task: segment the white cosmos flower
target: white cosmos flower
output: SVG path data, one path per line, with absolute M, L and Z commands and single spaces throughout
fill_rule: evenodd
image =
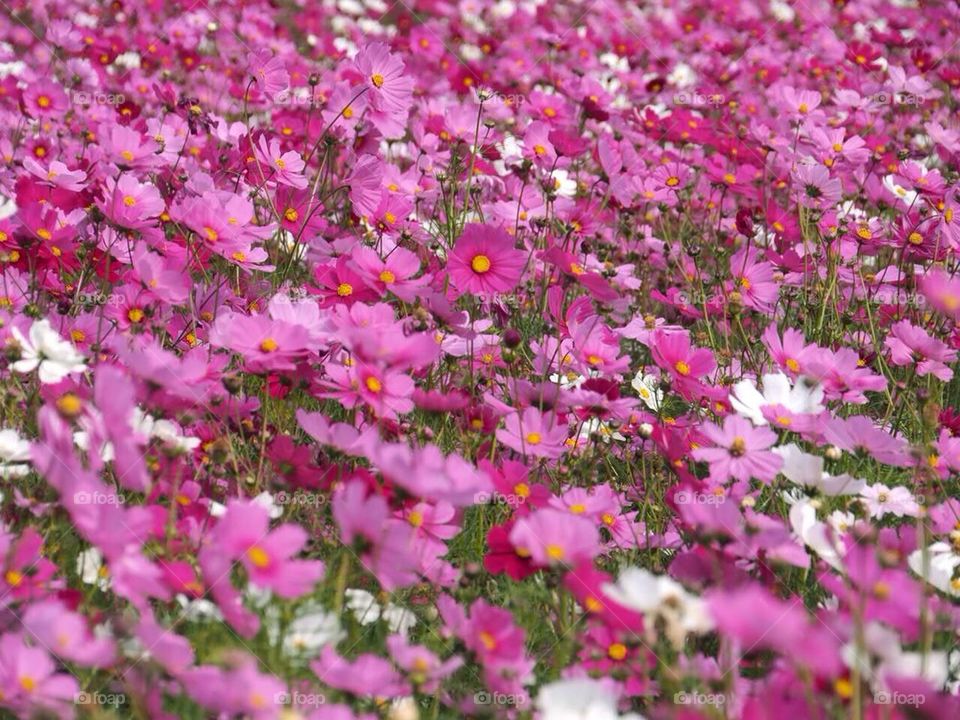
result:
M 110 584 L 110 580 L 103 563 L 103 554 L 96 548 L 90 548 L 78 554 L 76 561 L 76 570 L 82 582 L 89 585 L 95 585 L 104 590 L 108 588 Z
M 953 597 L 960 597 L 960 579 L 954 579 L 954 574 L 960 566 L 960 555 L 954 551 L 950 544 L 941 541 L 934 543 L 927 548 L 927 567 L 925 573 L 924 562 L 924 551 L 920 548 L 909 555 L 908 560 L 908 565 L 912 571 L 938 590 Z
M 886 189 L 897 198 L 898 198 L 908 207 L 914 204 L 919 195 L 916 191 L 905 188 L 897 183 L 894 175 L 891 174 L 884 177 L 883 184 Z
M 648 616 L 650 629 L 656 625 L 655 619 L 663 620 L 667 637 L 678 647 L 688 633 L 707 633 L 714 627 L 701 598 L 689 592 L 681 585 L 666 575 L 655 575 L 642 568 L 630 567 L 621 572 L 615 584 L 605 584 L 602 588 L 604 593 L 619 604 Z
M 780 471 L 785 476 L 791 481 L 801 486 L 817 489 L 825 495 L 834 496 L 859 494 L 865 488 L 865 481 L 855 479 L 848 475 L 832 476 L 823 471 L 824 461 L 821 457 L 803 452 L 796 444 L 792 443 L 772 449 L 783 458 L 784 464 Z
M 621 715 L 617 710 L 618 695 L 611 683 L 588 678 L 576 678 L 554 682 L 542 687 L 535 701 L 542 720 L 642 720 L 641 716 L 634 714 Z
M 25 337 L 15 325 L 11 330 L 21 349 L 21 359 L 12 364 L 12 370 L 21 373 L 29 373 L 38 368 L 40 381 L 45 384 L 58 382 L 72 373 L 83 372 L 86 368 L 83 357 L 70 342 L 63 339 L 51 326 L 46 318 L 33 323 L 29 332 L 29 337 Z
M 811 384 L 802 378 L 793 387 L 789 377 L 782 373 L 774 373 L 762 375 L 762 394 L 752 380 L 743 380 L 735 384 L 730 395 L 730 402 L 735 411 L 751 420 L 757 426 L 768 424 L 761 410 L 767 406 L 780 405 L 795 414 L 815 414 L 822 411 L 823 388 L 818 384 Z
M 577 183 L 575 179 L 571 178 L 566 170 L 560 169 L 554 169 L 551 174 L 551 178 L 555 194 L 560 197 L 572 198 L 577 191 Z
M 0 477 L 19 477 L 29 472 L 30 448 L 30 443 L 19 436 L 15 430 L 9 429 L 0 430 Z
M 288 655 L 308 658 L 315 657 L 325 645 L 339 643 L 346 635 L 340 625 L 339 618 L 334 614 L 325 610 L 319 603 L 309 603 L 297 609 L 297 615 L 287 628 L 283 641 L 283 648 Z
M 832 567 L 842 571 L 842 561 L 845 551 L 839 537 L 835 535 L 827 525 L 817 519 L 816 506 L 809 498 L 802 498 L 794 500 L 785 495 L 786 499 L 793 504 L 789 512 L 789 521 L 796 536 L 809 548 Z
M 654 412 L 659 411 L 663 401 L 663 393 L 659 386 L 659 380 L 655 375 L 638 372 L 631 382 L 631 386 L 637 393 L 643 402 Z
M 406 636 L 409 631 L 417 622 L 416 617 L 410 610 L 389 602 L 382 607 L 375 597 L 367 590 L 352 588 L 345 591 L 345 604 L 353 613 L 357 621 L 364 626 L 372 624 L 382 618 L 388 625 L 392 632 L 398 632 Z
M 134 430 L 148 437 L 159 439 L 163 444 L 173 447 L 182 452 L 188 452 L 198 447 L 201 441 L 198 437 L 185 436 L 178 425 L 166 419 L 158 419 L 142 411 L 139 407 L 135 407 L 131 419 Z

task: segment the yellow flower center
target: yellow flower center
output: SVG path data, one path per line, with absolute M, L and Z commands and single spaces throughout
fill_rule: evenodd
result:
M 421 527 L 423 523 L 423 518 L 422 513 L 417 511 L 412 511 L 408 516 L 408 522 L 414 527 Z
M 128 207 L 133 207 L 136 203 L 136 199 L 132 196 L 128 195 L 123 197 L 123 203 Z
M 270 559 L 268 553 L 256 544 L 247 550 L 247 556 L 254 566 L 261 569 L 267 567 L 270 563 Z
M 385 80 L 382 74 L 376 73 L 371 76 L 371 81 L 376 88 L 382 88 Z
M 491 263 L 489 257 L 482 254 L 477 254 L 471 261 L 471 267 L 473 271 L 481 274 L 489 271 L 491 267 Z
M 68 416 L 75 416 L 79 414 L 82 409 L 82 402 L 76 394 L 68 392 L 61 396 L 56 402 L 56 406 L 61 413 Z
M 338 296 L 343 297 L 350 296 L 353 292 L 353 286 L 346 282 L 338 284 L 337 291 Z
M 261 342 L 259 346 L 261 351 L 266 353 L 275 352 L 278 348 L 278 344 L 275 339 L 268 337 Z
M 395 282 L 396 278 L 392 271 L 384 269 L 379 275 L 379 280 L 386 284 L 390 284 Z
M 375 393 L 379 393 L 382 389 L 382 385 L 381 381 L 377 378 L 373 376 L 370 376 L 365 380 L 365 384 L 369 391 Z
M 611 644 L 608 648 L 608 655 L 611 659 L 619 661 L 624 659 L 627 654 L 627 647 L 623 644 L 618 642 Z
M 140 323 L 144 318 L 144 313 L 142 309 L 138 308 L 131 308 L 127 313 L 128 320 L 133 323 Z
M 539 444 L 542 440 L 542 436 L 537 432 L 531 432 L 526 434 L 525 439 L 528 444 L 535 445 Z
M 128 150 L 123 150 L 120 154 L 123 159 L 128 162 L 133 161 L 134 155 L 132 151 Z
M 556 544 L 547 544 L 546 549 L 547 555 L 554 560 L 561 560 L 564 556 L 564 549 L 560 546 Z
M 686 376 L 690 374 L 690 367 L 688 363 L 682 360 L 676 362 L 675 367 L 676 371 L 682 376 Z
M 678 185 L 680 181 L 678 177 L 674 176 L 671 176 L 666 179 L 666 185 L 670 187 L 674 187 Z

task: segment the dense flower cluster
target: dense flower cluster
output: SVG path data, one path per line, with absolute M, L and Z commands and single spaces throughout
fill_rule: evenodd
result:
M 14 717 L 227 718 L 345 720 L 488 717 L 570 719 L 960 718 L 960 277 L 960 5 L 949 0 L 806 0 L 631 2 L 624 0 L 287 0 L 110 2 L 9 0 L 0 28 L 0 709 Z

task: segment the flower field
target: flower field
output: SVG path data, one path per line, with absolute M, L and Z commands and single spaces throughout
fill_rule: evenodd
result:
M 960 716 L 960 3 L 949 0 L 234 0 L 0 1 L 0 718 L 371 720 L 952 720 Z

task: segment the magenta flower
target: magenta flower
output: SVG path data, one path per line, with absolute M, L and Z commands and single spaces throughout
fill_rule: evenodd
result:
M 507 416 L 504 428 L 497 430 L 496 438 L 506 446 L 522 454 L 551 459 L 559 458 L 567 449 L 566 442 L 569 433 L 565 425 L 556 423 L 555 416 L 543 414 L 535 408 L 529 407 L 521 411 L 517 411 Z
M 44 713 L 52 713 L 62 718 L 73 716 L 72 710 L 79 688 L 76 678 L 65 672 L 57 672 L 57 665 L 44 648 L 28 646 L 21 635 L 14 633 L 6 633 L 0 637 L 0 705 L 14 712 L 17 717 L 31 717 Z
M 946 364 L 956 362 L 957 351 L 948 347 L 945 343 L 929 335 L 921 328 L 914 325 L 909 320 L 902 320 L 894 324 L 885 342 L 885 346 L 889 352 L 892 364 L 900 366 L 916 365 L 917 374 L 921 376 L 932 374 L 942 381 L 947 382 L 953 378 L 953 370 Z
M 279 57 L 274 55 L 269 49 L 264 48 L 258 51 L 249 53 L 247 57 L 248 71 L 253 77 L 265 97 L 272 99 L 288 88 L 290 79 L 289 74 L 286 70 L 283 60 Z
M 124 173 L 115 181 L 109 177 L 105 183 L 105 199 L 99 205 L 104 214 L 109 220 L 122 227 L 135 230 L 142 230 L 156 225 L 158 216 L 164 211 L 165 205 L 158 190 L 152 185 L 139 182 L 134 174 Z
M 376 111 L 390 115 L 401 115 L 405 117 L 411 103 L 413 87 L 413 75 L 405 71 L 405 64 L 400 58 L 390 53 L 389 46 L 379 42 L 371 42 L 358 53 L 355 59 L 355 66 L 368 90 L 370 106 Z
M 526 260 L 524 253 L 514 248 L 514 242 L 504 230 L 487 225 L 467 224 L 448 259 L 447 270 L 453 285 L 460 293 L 485 294 L 510 292 L 518 285 Z
M 709 423 L 704 424 L 703 431 L 707 438 L 714 443 L 714 447 L 700 447 L 693 450 L 691 454 L 697 460 L 708 462 L 710 467 L 709 481 L 719 484 L 731 478 L 747 483 L 752 478 L 766 482 L 773 480 L 783 463 L 781 456 L 768 449 L 777 442 L 777 434 L 768 427 L 755 428 L 748 419 L 735 415 L 725 417 L 722 427 Z
M 588 519 L 559 510 L 549 508 L 536 511 L 518 520 L 510 533 L 509 539 L 521 557 L 529 557 L 535 565 L 544 567 L 561 564 L 565 566 L 574 566 L 584 561 L 592 560 L 600 551 L 600 537 L 596 525 Z
M 662 330 L 655 330 L 650 337 L 649 345 L 654 361 L 673 378 L 677 390 L 686 397 L 692 397 L 700 386 L 699 379 L 713 372 L 717 366 L 712 353 L 709 349 L 692 347 L 689 334 L 685 331 L 681 332 L 669 332 Z
M 282 597 L 297 597 L 309 591 L 324 573 L 323 562 L 291 559 L 303 548 L 308 538 L 306 532 L 298 525 L 290 523 L 281 525 L 270 531 L 268 511 L 258 503 L 235 500 L 228 503 L 226 512 L 210 537 L 210 550 L 240 561 L 246 570 L 250 581 L 259 587 L 270 589 Z
M 296 359 L 306 354 L 309 343 L 309 332 L 302 326 L 268 318 L 263 316 L 247 316 L 229 312 L 225 312 L 219 316 L 210 331 L 210 341 L 213 346 L 229 349 L 242 355 L 248 367 L 253 371 L 284 369 L 292 368 Z
M 256 171 L 261 181 L 267 180 L 299 189 L 307 188 L 308 181 L 303 172 L 305 164 L 299 153 L 293 150 L 282 152 L 280 144 L 276 138 L 272 138 L 268 143 L 265 135 L 261 134 L 255 149 L 255 156 L 260 164 Z

